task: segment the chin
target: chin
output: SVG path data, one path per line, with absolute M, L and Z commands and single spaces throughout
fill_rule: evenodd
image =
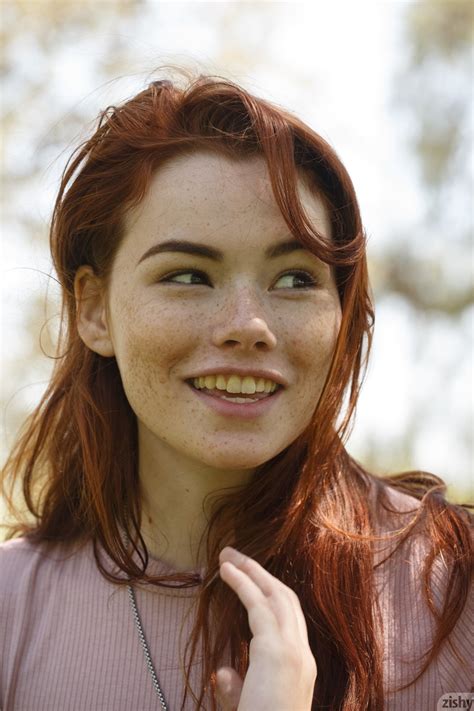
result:
M 280 450 L 267 451 L 259 453 L 257 452 L 251 453 L 247 450 L 245 451 L 228 448 L 224 456 L 212 457 L 213 458 L 205 457 L 202 461 L 214 468 L 224 470 L 237 470 L 254 469 L 264 464 L 278 454 Z

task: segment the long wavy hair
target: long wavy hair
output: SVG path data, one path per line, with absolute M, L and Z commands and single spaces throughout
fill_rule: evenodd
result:
M 373 606 L 375 598 L 373 543 L 382 539 L 376 534 L 375 511 L 389 506 L 387 488 L 396 488 L 420 500 L 409 523 L 386 535 L 404 541 L 417 525 L 427 532 L 431 546 L 424 569 L 424 592 L 429 607 L 435 615 L 429 592 L 430 570 L 438 553 L 451 562 L 447 596 L 432 648 L 416 680 L 433 660 L 462 611 L 468 592 L 472 555 L 470 506 L 447 503 L 444 482 L 437 476 L 418 471 L 384 477 L 368 472 L 347 453 L 344 444 L 350 429 L 371 346 L 374 315 L 366 262 L 366 238 L 352 181 L 335 151 L 324 139 L 287 110 L 255 96 L 226 78 L 191 74 L 178 68 L 174 77 L 153 82 L 130 100 L 102 111 L 94 134 L 74 151 L 65 168 L 51 218 L 50 244 L 53 262 L 62 290 L 61 325 L 54 371 L 43 399 L 24 424 L 4 469 L 3 481 L 12 485 L 6 500 L 17 521 L 10 525 L 6 538 L 21 536 L 44 545 L 92 541 L 96 563 L 103 576 L 119 586 L 136 580 L 157 585 L 202 585 L 197 599 L 195 624 L 185 652 L 190 654 L 182 709 L 189 690 L 199 709 L 209 688 L 215 711 L 215 674 L 228 643 L 233 665 L 243 678 L 248 668 L 251 634 L 245 609 L 219 577 L 218 553 L 224 545 L 231 544 L 253 558 L 297 593 L 307 622 L 310 646 L 318 667 L 312 709 L 380 711 L 384 706 L 382 652 L 377 642 Z M 205 545 L 208 566 L 203 580 L 195 573 L 153 577 L 146 574 L 149 555 L 141 533 L 136 418 L 126 398 L 115 357 L 103 357 L 88 349 L 79 336 L 73 284 L 77 268 L 88 263 L 106 282 L 123 236 L 124 214 L 143 199 L 154 174 L 165 162 L 201 149 L 239 160 L 260 155 L 266 162 L 275 199 L 292 234 L 312 252 L 334 268 L 343 317 L 328 376 L 308 427 L 291 445 L 258 468 L 249 483 L 215 497 L 209 524 L 200 544 Z M 333 239 L 328 245 L 305 214 L 297 192 L 297 178 L 303 178 L 325 204 L 330 217 Z M 189 670 L 200 642 L 203 657 L 202 682 L 198 697 L 189 684 Z M 29 519 L 21 518 L 11 492 L 20 485 Z M 126 576 L 113 574 L 103 563 L 99 549 L 103 549 Z

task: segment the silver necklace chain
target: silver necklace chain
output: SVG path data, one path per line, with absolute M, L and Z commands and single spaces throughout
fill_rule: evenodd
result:
M 155 690 L 160 700 L 161 707 L 164 711 L 168 711 L 168 707 L 157 676 L 153 663 L 150 652 L 144 633 L 137 606 L 135 593 L 130 583 L 127 587 L 132 609 L 140 640 L 144 653 L 147 666 L 150 672 Z
M 128 584 L 127 588 L 134 618 L 138 632 L 139 637 L 144 653 L 147 666 L 151 675 L 154 688 L 159 698 L 161 706 L 164 711 L 169 711 L 164 695 L 160 686 L 157 674 L 154 667 L 150 651 L 146 639 L 137 606 L 135 593 L 131 584 Z M 130 539 L 124 531 L 127 543 L 129 543 Z

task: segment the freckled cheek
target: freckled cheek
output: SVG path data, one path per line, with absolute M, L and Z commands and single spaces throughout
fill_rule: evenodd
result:
M 152 389 L 169 382 L 169 378 L 173 376 L 174 365 L 181 361 L 189 353 L 190 345 L 194 340 L 191 336 L 192 330 L 196 328 L 196 323 L 188 325 L 179 319 L 178 326 L 176 317 L 167 317 L 165 313 L 161 313 L 158 317 L 143 318 L 138 316 L 129 320 L 127 329 L 122 327 L 117 350 L 117 358 L 123 379 L 132 382 L 140 382 Z
M 307 322 L 292 339 L 292 346 L 290 350 L 290 356 L 296 372 L 299 376 L 299 385 L 304 387 L 308 393 L 312 390 L 321 388 L 329 370 L 336 342 L 339 324 L 334 319 L 326 320 L 314 322 Z

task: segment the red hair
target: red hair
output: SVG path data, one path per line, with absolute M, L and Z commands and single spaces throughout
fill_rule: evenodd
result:
M 393 486 L 421 501 L 414 518 L 398 532 L 406 539 L 417 525 L 427 532 L 432 548 L 425 565 L 425 594 L 430 610 L 429 573 L 438 553 L 451 561 L 448 592 L 432 649 L 418 678 L 434 658 L 461 613 L 467 598 L 472 547 L 469 531 L 471 516 L 467 508 L 446 502 L 444 481 L 430 473 L 412 472 L 384 478 L 368 472 L 349 455 L 344 447 L 369 356 L 374 318 L 366 261 L 366 238 L 352 181 L 333 148 L 298 118 L 225 79 L 201 75 L 183 82 L 157 81 L 122 105 L 103 110 L 95 133 L 75 150 L 64 171 L 52 218 L 50 242 L 53 261 L 63 292 L 62 320 L 57 359 L 51 381 L 38 407 L 29 417 L 6 464 L 4 478 L 21 482 L 27 508 L 35 521 L 11 524 L 7 538 L 23 535 L 35 542 L 92 542 L 99 571 L 114 584 L 128 584 L 104 567 L 99 554 L 99 544 L 129 578 L 163 585 L 175 581 L 191 586 L 198 578 L 184 574 L 160 578 L 146 576 L 148 552 L 140 533 L 141 515 L 138 488 L 136 418 L 126 398 L 115 358 L 103 357 L 88 349 L 78 335 L 73 284 L 77 268 L 86 263 L 106 280 L 122 238 L 125 212 L 143 199 L 154 173 L 168 160 L 203 149 L 236 159 L 260 156 L 266 161 L 275 199 L 290 230 L 309 249 L 334 268 L 342 312 L 341 326 L 325 386 L 309 426 L 290 446 L 260 467 L 247 485 L 217 498 L 205 538 L 208 568 L 199 597 L 195 626 L 189 644 L 192 662 L 200 639 L 203 646 L 203 672 L 198 709 L 209 686 L 214 690 L 215 672 L 228 642 L 233 665 L 243 677 L 248 669 L 250 633 L 245 609 L 219 577 L 218 552 L 229 543 L 256 560 L 297 593 L 307 622 L 310 645 L 318 667 L 313 708 L 382 710 L 383 706 L 382 654 L 376 640 L 372 606 L 375 599 L 372 543 L 376 540 L 374 511 L 388 504 L 386 489 Z M 329 245 L 306 217 L 297 193 L 297 178 L 303 178 L 322 199 L 330 216 L 333 240 Z M 125 530 L 143 564 L 138 566 L 120 532 Z M 236 620 L 229 632 L 228 619 Z

